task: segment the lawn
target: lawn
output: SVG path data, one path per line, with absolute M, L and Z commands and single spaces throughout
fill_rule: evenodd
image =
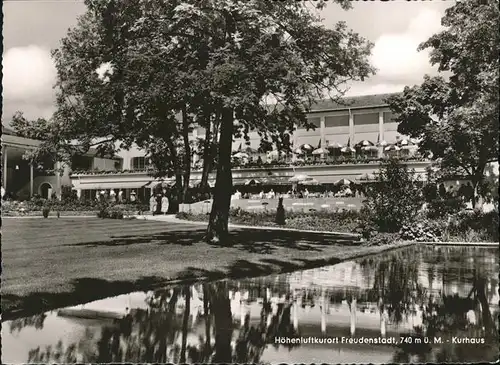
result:
M 46 310 L 85 302 L 137 290 L 152 289 L 176 280 L 216 279 L 226 277 L 247 277 L 333 264 L 345 259 L 378 252 L 395 247 L 394 245 L 371 247 L 361 245 L 350 238 L 333 235 L 265 230 L 233 229 L 231 233 L 234 245 L 230 247 L 212 246 L 201 241 L 205 226 L 190 224 L 136 220 L 103 220 L 95 218 L 54 218 L 48 219 L 26 218 L 3 218 L 2 235 L 2 256 L 3 260 L 2 291 L 2 311 L 4 320 L 37 313 Z

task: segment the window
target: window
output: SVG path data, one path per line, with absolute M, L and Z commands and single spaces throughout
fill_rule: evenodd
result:
M 349 116 L 347 115 L 342 115 L 340 116 L 329 116 L 325 117 L 325 128 L 336 127 L 348 127 L 349 125 Z
M 86 156 L 76 155 L 72 157 L 71 165 L 71 169 L 74 170 L 88 170 L 92 169 L 93 165 L 93 158 L 88 156 Z M 44 167 L 47 168 L 45 165 L 44 163 Z
M 146 158 L 144 157 L 133 157 L 132 160 L 131 167 L 132 165 L 132 170 L 144 170 L 146 167 Z
M 371 113 L 369 114 L 354 114 L 354 125 L 361 125 L 374 124 L 378 124 L 379 122 L 379 114 L 377 113 Z
M 307 118 L 307 122 L 315 126 L 315 130 L 317 130 L 320 128 L 321 124 L 321 118 L 317 117 L 313 118 Z M 302 125 L 303 126 L 299 126 L 298 129 L 306 130 L 306 127 Z M 312 128 L 308 129 L 311 131 L 312 131 Z
M 121 159 L 114 159 L 114 169 L 117 170 L 122 170 L 123 168 L 123 159 L 119 158 Z
M 395 118 L 394 114 L 391 112 L 385 112 L 383 113 L 384 117 L 384 123 L 395 123 L 394 117 Z

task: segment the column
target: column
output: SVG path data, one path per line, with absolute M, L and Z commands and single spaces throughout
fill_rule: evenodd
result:
M 298 330 L 298 306 L 297 301 L 293 303 L 292 312 L 293 310 L 293 328 L 296 330 Z
M 355 143 L 354 136 L 355 138 L 354 123 L 354 116 L 350 109 L 349 110 L 349 136 L 351 144 L 352 147 Z
M 354 336 L 355 335 L 356 325 L 356 315 L 357 299 L 355 298 L 353 298 L 351 303 L 350 314 L 350 330 L 351 336 Z
M 7 158 L 8 154 L 7 151 L 7 147 L 5 146 L 3 150 L 3 164 L 2 168 L 3 176 L 3 187 L 7 193 Z
M 379 113 L 379 135 L 380 141 L 384 140 L 384 113 L 385 112 L 381 111 Z
M 386 324 L 385 309 L 381 298 L 379 301 L 380 320 L 380 331 L 381 337 L 385 337 L 386 335 Z
M 33 197 L 34 191 L 34 170 L 33 163 L 30 163 L 30 197 Z
M 385 112 L 381 111 L 379 113 L 379 142 L 383 141 L 385 139 L 384 136 L 384 113 Z M 383 149 L 384 147 L 379 148 L 378 154 L 380 158 L 381 157 L 383 156 Z
M 243 327 L 245 323 L 245 317 L 246 315 L 245 306 L 242 300 L 240 300 L 240 326 Z
M 324 148 L 326 146 L 325 125 L 325 116 L 322 116 L 320 119 L 320 130 L 321 142 L 321 146 Z
M 326 289 L 322 288 L 321 308 L 321 331 L 324 336 L 326 333 L 326 305 L 325 290 Z

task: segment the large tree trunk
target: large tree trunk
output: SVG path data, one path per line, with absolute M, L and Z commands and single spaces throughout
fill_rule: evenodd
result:
M 480 209 L 482 205 L 482 199 L 481 194 L 479 190 L 482 182 L 483 182 L 484 178 L 484 171 L 486 167 L 486 164 L 479 164 L 477 168 L 472 172 L 474 172 L 472 176 L 471 177 L 473 189 L 472 200 L 472 205 L 473 209 Z
M 229 295 L 227 284 L 227 282 L 214 283 L 211 306 L 215 319 L 215 355 L 211 362 L 218 363 L 232 363 L 232 351 L 231 344 L 233 328 L 232 317 Z
M 222 112 L 221 131 L 219 143 L 218 159 L 215 192 L 211 210 L 209 224 L 207 230 L 206 239 L 208 242 L 228 244 L 228 222 L 230 205 L 231 201 L 232 187 L 231 156 L 233 131 L 233 110 L 225 107 Z
M 176 148 L 172 140 L 167 139 L 166 142 L 171 154 L 172 160 L 173 168 L 175 172 L 175 176 L 176 182 L 175 181 L 174 191 L 169 202 L 168 213 L 172 214 L 173 213 L 177 213 L 179 210 L 179 203 L 181 199 L 182 195 L 182 171 L 179 165 L 178 157 Z
M 212 135 L 211 131 L 212 123 L 210 123 L 206 131 L 204 144 L 203 151 L 203 166 L 200 185 L 200 189 L 205 190 L 208 186 L 208 179 L 212 164 L 211 154 L 212 152 L 211 145 L 212 147 Z
M 183 321 L 182 334 L 182 341 L 180 359 L 179 363 L 185 363 L 186 361 L 187 338 L 188 330 L 188 325 L 190 313 L 191 291 L 191 287 L 187 286 L 186 286 L 184 292 L 185 290 L 185 308 Z
M 169 212 L 172 213 L 178 213 L 179 211 L 179 207 L 180 203 L 182 200 L 182 171 L 177 171 L 175 177 L 176 177 L 176 181 L 174 187 L 174 191 L 173 198 L 169 204 Z
M 186 203 L 188 197 L 189 187 L 191 168 L 191 149 L 189 139 L 189 126 L 190 122 L 187 113 L 186 106 L 183 106 L 182 111 L 182 115 L 183 131 L 182 129 L 185 152 L 183 157 L 184 173 L 183 189 L 182 194 L 182 202 Z
M 201 186 L 205 192 L 209 190 L 208 182 L 210 171 L 211 173 L 214 162 L 214 146 L 216 146 L 218 142 L 218 138 L 220 122 L 220 113 L 216 113 L 213 124 L 211 122 L 209 127 L 214 129 L 207 132 L 207 136 L 205 142 L 206 143 L 204 152 L 203 163 L 203 168 Z

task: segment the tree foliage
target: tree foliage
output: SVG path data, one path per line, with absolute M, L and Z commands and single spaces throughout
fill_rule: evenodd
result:
M 441 163 L 443 173 L 459 174 L 470 179 L 476 191 L 483 180 L 485 169 L 489 162 L 498 160 L 499 118 L 499 66 L 498 62 L 499 26 L 499 15 L 498 0 L 473 0 L 458 2 L 447 10 L 441 22 L 445 29 L 420 45 L 419 50 L 430 50 L 430 62 L 438 67 L 438 71 L 445 74 L 435 77 L 425 76 L 422 85 L 405 88 L 403 94 L 391 98 L 389 102 L 391 108 L 397 116 L 399 133 L 422 139 L 421 150 L 431 153 L 432 158 Z
M 147 152 L 156 168 L 156 176 L 175 175 L 179 186 L 182 176 L 185 189 L 189 181 L 192 147 L 189 132 L 198 125 L 208 130 L 206 147 L 217 145 L 217 179 L 210 223 L 207 237 L 216 241 L 225 240 L 227 233 L 227 216 L 232 188 L 231 157 L 233 138 L 242 136 L 249 142 L 249 131 L 256 131 L 267 144 L 271 143 L 287 150 L 295 124 L 308 125 L 305 114 L 314 100 L 327 96 L 338 101 L 343 95 L 348 81 L 362 80 L 374 72 L 367 60 L 372 45 L 341 22 L 327 28 L 316 14 L 314 7 L 321 8 L 327 3 L 281 2 L 218 0 L 155 1 L 133 0 L 125 2 L 113 0 L 86 0 L 87 11 L 61 42 L 61 47 L 53 52 L 57 73 L 57 111 L 54 116 L 54 124 L 58 126 L 58 136 L 51 133 L 46 137 L 46 145 L 55 145 L 57 141 L 75 141 L 84 148 L 96 143 L 108 147 L 128 149 L 135 144 Z M 204 164 L 212 164 L 213 148 L 205 148 Z M 335 0 L 345 9 L 351 7 L 347 0 Z
M 404 224 L 409 223 L 416 217 L 423 204 L 422 183 L 416 174 L 414 170 L 410 170 L 406 165 L 401 163 L 396 159 L 392 159 L 382 164 L 376 181 L 371 186 L 366 188 L 366 199 L 363 203 L 362 212 L 362 216 L 365 221 L 364 224 L 375 228 L 380 232 L 398 232 Z

